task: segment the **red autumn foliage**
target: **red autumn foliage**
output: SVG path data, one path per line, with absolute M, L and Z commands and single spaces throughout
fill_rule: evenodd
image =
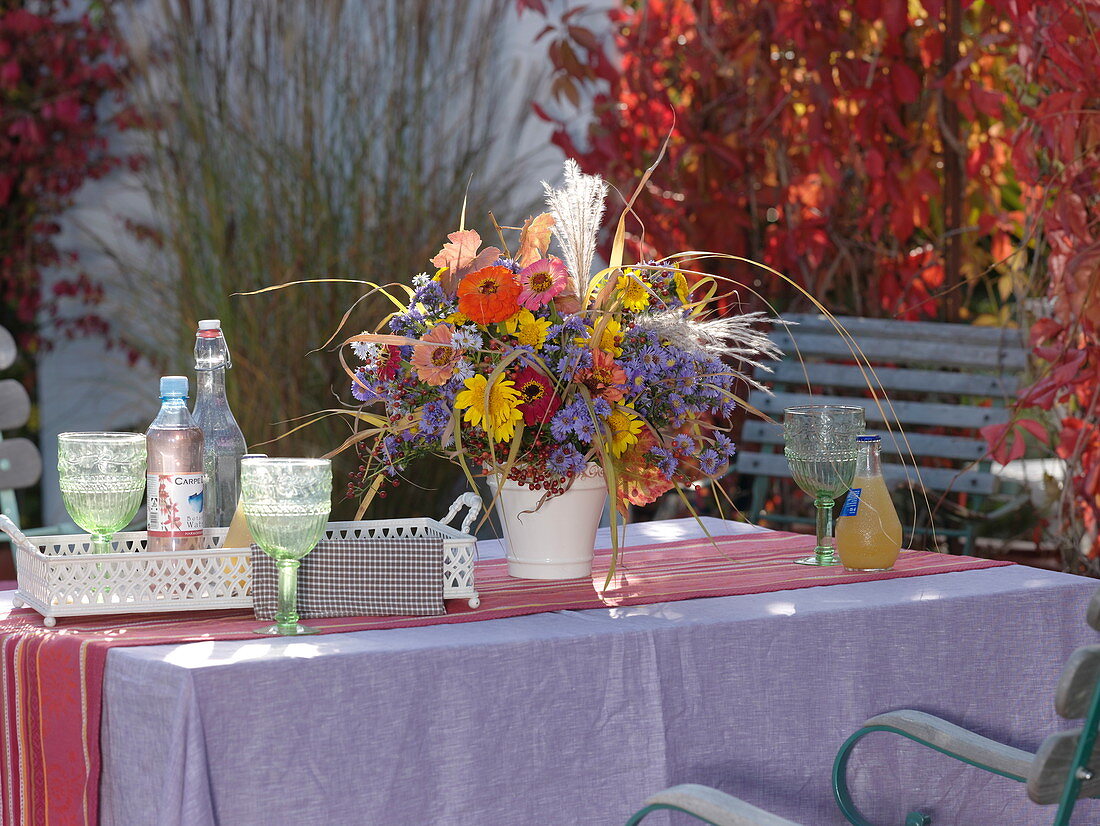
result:
M 102 296 L 102 288 L 80 269 L 75 255 L 58 247 L 59 219 L 84 181 L 103 177 L 121 161 L 108 150 L 107 133 L 120 115 L 104 116 L 103 104 L 123 90 L 123 56 L 105 21 L 73 16 L 65 0 L 33 2 L 0 2 L 0 216 L 0 309 L 3 324 L 19 333 L 21 346 L 32 350 L 41 343 L 39 330 L 53 326 L 66 335 L 107 333 L 108 323 L 94 311 Z M 50 296 L 40 294 L 43 270 L 61 266 L 69 275 L 56 283 Z M 76 316 L 59 314 L 62 299 L 74 300 L 87 309 Z
M 1062 529 L 1070 536 L 1084 534 L 1086 556 L 1100 558 L 1100 223 L 1100 72 L 1100 46 L 1094 33 L 1100 28 L 1100 7 L 1078 0 L 1018 3 L 1013 22 L 1019 38 L 1019 95 L 1025 120 L 1014 136 L 1012 158 L 1021 186 L 1024 206 L 1037 240 L 1046 250 L 1046 314 L 1030 330 L 1035 355 L 1045 366 L 1037 380 L 1020 394 L 1020 414 L 1028 417 L 1028 407 L 1052 412 L 1059 425 L 1049 441 L 1055 454 L 1067 462 L 1068 474 L 1062 502 Z
M 1031 328 L 1034 354 L 1047 368 L 1020 396 L 1018 421 L 987 433 L 996 458 L 1005 461 L 1024 455 L 1024 433 L 1048 444 L 1069 466 L 1060 527 L 1068 536 L 1084 534 L 1089 557 L 1100 557 L 1100 153 L 1100 7 L 1085 0 L 995 0 L 977 5 L 963 0 L 962 59 L 945 68 L 945 0 L 814 0 L 626 0 L 610 12 L 619 66 L 591 30 L 578 26 L 585 7 L 573 7 L 561 22 L 547 26 L 556 98 L 576 102 L 585 88 L 592 93 L 594 121 L 581 141 L 561 117 L 553 141 L 585 167 L 622 183 L 636 180 L 655 159 L 668 136 L 668 153 L 639 204 L 638 252 L 715 248 L 763 261 L 793 277 L 833 309 L 865 315 L 935 316 L 943 295 L 943 102 L 953 102 L 963 121 L 958 147 L 965 157 L 964 267 L 971 312 L 981 310 L 979 286 L 994 293 L 995 277 L 1022 239 L 1044 273 L 1048 313 Z M 1027 409 L 1050 410 L 1059 424 L 1052 438 Z M 782 285 L 758 281 L 757 286 L 783 309 Z
M 999 78 L 1005 64 L 1004 17 L 989 3 L 968 10 L 964 31 L 964 59 L 949 67 L 943 66 L 942 2 L 925 2 L 922 7 L 894 0 L 629 0 L 610 12 L 620 67 L 616 72 L 590 31 L 571 22 L 547 29 L 557 97 L 575 101 L 582 85 L 593 92 L 593 122 L 580 142 L 562 120 L 553 141 L 587 170 L 628 185 L 653 163 L 668 136 L 668 154 L 654 172 L 647 196 L 636 205 L 639 221 L 635 238 L 638 256 L 684 249 L 721 250 L 765 263 L 793 278 L 834 310 L 872 316 L 933 317 L 942 312 L 944 224 L 941 122 L 945 98 L 954 101 L 962 114 L 961 145 L 966 165 L 963 215 L 975 223 L 962 231 L 969 293 L 994 261 L 990 251 L 1012 225 L 1010 211 L 1002 199 L 1007 155 Z M 795 294 L 781 281 L 751 273 L 749 281 L 781 309 Z

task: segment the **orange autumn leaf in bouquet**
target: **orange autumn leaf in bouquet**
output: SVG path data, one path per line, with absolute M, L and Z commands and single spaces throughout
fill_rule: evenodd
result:
M 652 503 L 675 486 L 673 479 L 666 477 L 652 461 L 647 461 L 647 455 L 659 444 L 650 430 L 643 430 L 637 442 L 632 445 L 619 457 L 614 461 L 617 485 L 616 505 L 620 513 L 628 513 L 630 504 L 641 506 Z
M 448 234 L 448 241 L 437 255 L 431 259 L 431 263 L 440 269 L 440 281 L 446 291 L 454 291 L 454 286 L 467 274 L 478 271 L 494 263 L 500 257 L 500 250 L 490 246 L 478 252 L 481 242 L 479 234 L 471 229 Z
M 459 284 L 457 292 L 459 311 L 476 324 L 483 325 L 505 321 L 518 312 L 519 308 L 518 300 L 521 289 L 516 277 L 507 267 L 494 265 L 466 275 Z

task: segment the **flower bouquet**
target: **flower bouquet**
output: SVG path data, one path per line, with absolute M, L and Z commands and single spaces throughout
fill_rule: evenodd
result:
M 351 392 L 361 406 L 354 414 L 360 426 L 344 446 L 355 445 L 363 462 L 348 491 L 362 496 L 361 511 L 386 480 L 396 481 L 417 457 L 442 454 L 460 465 L 469 479 L 490 474 L 543 491 L 546 499 L 562 494 L 593 462 L 602 468 L 619 510 L 649 503 L 675 487 L 722 473 L 735 449 L 722 422 L 743 401 L 733 391 L 738 380 L 757 386 L 747 368 L 779 353 L 758 328 L 759 312 L 708 320 L 705 301 L 692 299 L 712 277 L 684 268 L 688 255 L 621 266 L 622 220 L 609 267 L 591 272 L 608 187 L 599 177 L 586 175 L 570 160 L 560 190 L 543 183 L 549 210 L 516 228 L 498 228 L 500 246 L 486 246 L 474 230 L 455 231 L 431 262 L 436 269 L 417 275 L 402 297 L 379 286 L 398 307 L 377 330 L 348 338 L 358 364 L 341 355 L 352 381 Z

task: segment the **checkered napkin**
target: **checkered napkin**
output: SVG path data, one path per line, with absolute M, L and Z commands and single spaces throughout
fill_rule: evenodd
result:
M 443 589 L 443 543 L 440 537 L 406 538 L 395 539 L 360 539 L 322 540 L 302 561 L 298 573 L 298 614 L 303 618 L 362 616 L 419 616 L 444 614 Z M 252 544 L 252 593 L 255 616 L 262 620 L 274 619 L 277 605 L 277 572 L 275 562 Z

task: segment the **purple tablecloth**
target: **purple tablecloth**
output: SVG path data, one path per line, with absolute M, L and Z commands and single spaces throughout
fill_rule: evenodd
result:
M 265 639 L 112 650 L 108 658 L 104 691 L 102 824 L 234 824 L 618 824 L 651 792 L 680 781 L 711 784 L 809 826 L 844 823 L 831 799 L 829 771 L 838 746 L 867 716 L 906 706 L 936 713 L 1015 746 L 1032 750 L 1060 723 L 1053 710 L 1053 690 L 1066 655 L 1097 637 L 1083 622 L 1093 580 L 1015 566 L 890 581 L 613 609 L 544 614 L 462 625 L 363 632 L 292 641 Z M 1049 823 L 1053 811 L 1028 803 L 1023 787 L 876 734 L 852 758 L 855 799 L 876 822 L 902 823 L 907 808 L 925 808 L 942 824 Z M 631 526 L 641 540 L 694 536 L 693 522 Z M 1090 801 L 1073 822 L 1096 822 L 1100 808 Z

